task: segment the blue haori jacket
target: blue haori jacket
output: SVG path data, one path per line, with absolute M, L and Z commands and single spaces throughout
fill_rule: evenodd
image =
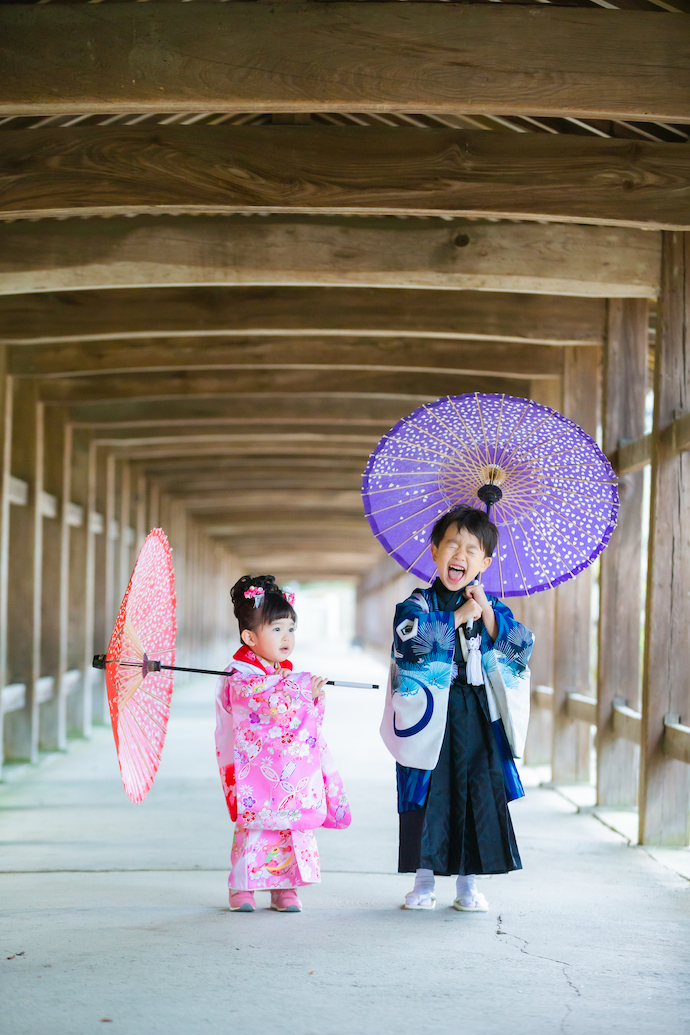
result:
M 404 601 L 396 606 L 390 675 L 381 730 L 382 739 L 397 762 L 403 766 L 432 771 L 437 764 L 445 730 L 450 687 L 457 670 L 453 660 L 456 637 L 453 611 L 440 611 L 433 588 L 418 588 Z M 496 598 L 490 597 L 498 625 L 496 641 L 492 642 L 482 623 L 480 648 L 482 674 L 477 681 L 486 685 L 491 719 L 502 718 L 510 746 L 515 758 L 523 753 L 529 715 L 530 674 L 528 664 L 534 640 L 532 632 L 515 620 L 510 609 Z M 467 658 L 467 643 L 461 626 L 460 637 L 463 654 Z

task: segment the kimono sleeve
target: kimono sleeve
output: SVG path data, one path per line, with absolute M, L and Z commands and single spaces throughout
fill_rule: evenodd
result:
M 233 822 L 237 820 L 237 809 L 234 746 L 234 735 L 231 705 L 229 695 L 229 677 L 220 677 L 217 683 L 216 692 L 216 722 L 215 737 L 217 758 L 224 795 L 230 816 Z
M 342 781 L 330 751 L 322 734 L 319 734 L 319 749 L 324 785 L 327 809 L 326 819 L 322 825 L 326 828 L 335 828 L 340 829 L 349 827 L 351 820 L 351 813 L 348 799 L 344 791 Z
M 496 598 L 491 597 L 490 601 L 492 605 L 497 624 L 497 636 L 493 642 L 484 628 L 482 632 L 482 653 L 493 649 L 504 657 L 515 675 L 518 676 L 527 670 L 534 642 L 534 634 L 527 628 L 515 619 L 510 608 Z

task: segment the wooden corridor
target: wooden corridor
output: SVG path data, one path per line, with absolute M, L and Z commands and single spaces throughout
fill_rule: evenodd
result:
M 365 458 L 383 433 L 422 402 L 468 391 L 503 392 L 554 405 L 600 438 L 620 477 L 621 521 L 598 570 L 598 637 L 592 637 L 592 572 L 516 606 L 537 635 L 529 761 L 551 763 L 555 783 L 587 781 L 595 726 L 599 804 L 640 810 L 640 841 L 653 846 L 690 844 L 690 4 L 688 0 L 540 3 L 206 2 L 4 3 L 0 0 L 0 341 L 2 496 L 0 515 L 0 716 L 6 760 L 36 759 L 105 720 L 103 687 L 90 667 L 92 653 L 104 649 L 139 546 L 150 526 L 163 525 L 175 550 L 181 658 L 205 660 L 230 629 L 228 588 L 243 571 L 269 570 L 282 580 L 346 579 L 358 584 L 360 639 L 378 650 L 387 645 L 392 604 L 407 583 L 370 534 L 359 495 Z

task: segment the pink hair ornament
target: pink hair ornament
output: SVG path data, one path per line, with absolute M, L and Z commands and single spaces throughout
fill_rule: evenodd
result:
M 253 599 L 255 608 L 261 607 L 265 593 L 264 587 L 256 586 L 251 586 L 246 590 L 244 592 L 244 597 L 248 599 Z
M 284 597 L 291 606 L 295 605 L 294 604 L 295 598 L 295 594 L 289 590 L 283 589 L 282 593 Z

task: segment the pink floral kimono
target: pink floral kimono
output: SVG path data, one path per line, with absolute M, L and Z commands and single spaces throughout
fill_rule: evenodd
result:
M 231 819 L 236 822 L 231 858 L 232 866 L 228 884 L 234 891 L 290 888 L 320 881 L 319 860 L 314 830 L 320 826 L 340 828 L 350 826 L 350 809 L 341 781 L 321 731 L 325 706 L 323 697 L 314 703 L 309 673 L 301 673 L 283 677 L 272 673 L 250 649 L 244 646 L 235 654 L 227 676 L 218 679 L 216 698 L 216 747 L 221 779 Z M 288 661 L 282 667 L 293 668 Z

